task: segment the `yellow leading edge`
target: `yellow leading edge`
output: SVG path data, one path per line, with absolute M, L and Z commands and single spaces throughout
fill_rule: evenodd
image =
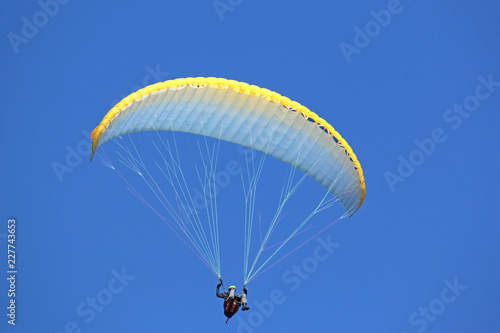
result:
M 364 202 L 365 192 L 365 182 L 362 168 L 356 156 L 349 145 L 335 129 L 328 123 L 306 107 L 275 92 L 242 82 L 220 78 L 205 77 L 198 77 L 196 78 L 181 78 L 158 83 L 150 85 L 131 94 L 123 99 L 109 111 L 98 126 L 94 130 L 91 136 L 93 140 L 91 160 L 97 148 L 102 142 L 100 142 L 101 137 L 112 121 L 116 117 L 135 102 L 139 102 L 153 94 L 158 94 L 169 89 L 180 89 L 187 86 L 196 87 L 202 87 L 206 86 L 218 89 L 230 89 L 236 93 L 263 98 L 271 103 L 280 104 L 284 107 L 301 113 L 304 118 L 313 121 L 326 132 L 332 136 L 335 140 L 345 151 L 347 155 L 353 163 L 359 178 L 361 190 L 361 196 L 359 204 L 356 210 L 360 208 Z

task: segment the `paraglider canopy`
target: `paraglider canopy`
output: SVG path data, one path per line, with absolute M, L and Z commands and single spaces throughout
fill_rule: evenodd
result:
M 98 147 L 110 139 L 133 132 L 166 130 L 192 133 L 217 138 L 252 148 L 270 155 L 292 165 L 312 177 L 330 191 L 342 204 L 350 217 L 362 206 L 365 195 L 365 184 L 362 168 L 356 156 L 349 145 L 331 125 L 304 106 L 272 91 L 237 81 L 218 78 L 204 78 L 200 77 L 170 80 L 148 86 L 126 97 L 112 109 L 108 113 L 92 133 L 93 141 L 91 159 Z

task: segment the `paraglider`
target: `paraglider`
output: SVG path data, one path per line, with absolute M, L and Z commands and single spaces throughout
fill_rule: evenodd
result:
M 244 159 L 248 166 L 246 172 L 240 172 L 244 203 L 244 234 L 243 249 L 244 287 L 242 295 L 235 295 L 235 288 L 230 288 L 226 296 L 217 290 L 217 296 L 225 299 L 225 314 L 229 319 L 243 304 L 243 310 L 247 310 L 246 293 L 248 283 L 341 219 L 352 216 L 362 205 L 365 197 L 365 183 L 362 168 L 356 156 L 344 138 L 327 122 L 304 106 L 272 91 L 237 81 L 218 78 L 204 78 L 198 77 L 172 80 L 150 85 L 128 96 L 111 109 L 92 133 L 92 145 L 91 160 L 101 145 L 115 138 L 120 139 L 130 136 L 130 147 L 118 140 L 118 160 L 142 181 L 160 203 L 171 219 L 155 209 L 117 170 L 105 152 L 101 157 L 103 164 L 117 172 L 127 183 L 129 190 L 155 212 L 222 282 L 219 237 L 219 221 L 217 193 L 217 161 L 220 142 L 228 142 L 262 154 L 261 159 Z M 256 207 L 256 195 L 266 155 L 289 164 L 290 175 L 278 194 L 279 199 L 272 213 L 264 217 Z M 182 142 L 179 150 L 177 132 L 195 134 L 204 140 L 211 137 L 219 142 L 211 146 L 205 140 L 207 153 L 202 152 L 202 144 L 198 144 L 200 155 L 207 155 L 200 168 L 195 165 L 197 177 L 185 177 L 181 160 L 186 146 Z M 286 206 L 291 210 L 301 208 L 303 199 L 294 205 L 291 200 L 306 178 L 313 179 L 327 190 L 320 195 L 312 210 L 299 217 L 292 215 L 299 223 L 281 222 L 287 218 Z M 312 225 L 312 217 L 330 208 L 337 200 L 344 208 L 346 213 L 334 220 L 327 216 L 328 225 Z M 135 142 L 131 133 L 152 132 L 153 148 L 147 151 Z M 204 202 L 197 206 L 197 194 L 192 194 L 193 186 L 186 183 L 191 179 L 198 179 Z M 276 256 L 288 245 L 301 237 L 306 237 L 305 241 L 277 260 Z M 269 243 L 279 224 L 279 228 L 287 228 L 287 236 L 274 244 Z M 158 154 L 149 167 L 143 154 Z M 171 138 L 161 137 L 160 132 L 173 134 Z M 300 170 L 303 176 L 296 176 L 295 170 Z M 167 187 L 172 189 L 169 198 Z M 257 231 L 257 238 L 250 236 Z M 314 196 L 308 192 L 307 199 Z M 189 169 L 194 164 L 188 161 Z M 268 221 L 267 231 L 263 228 Z M 156 169 L 159 176 L 153 174 Z

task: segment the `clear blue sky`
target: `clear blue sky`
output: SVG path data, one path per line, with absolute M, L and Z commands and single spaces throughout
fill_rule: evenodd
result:
M 0 3 L 2 74 L 0 224 L 0 332 L 399 332 L 499 332 L 498 299 L 500 295 L 498 187 L 500 103 L 500 3 L 496 1 L 465 1 L 395 0 L 343 2 L 253 1 L 115 1 L 95 2 L 44 0 Z M 220 301 L 214 297 L 216 278 L 151 211 L 130 194 L 119 177 L 88 158 L 89 134 L 116 101 L 143 86 L 160 81 L 188 76 L 211 76 L 235 79 L 271 89 L 305 105 L 331 123 L 351 145 L 364 168 L 367 190 L 365 205 L 350 219 L 339 222 L 320 237 L 337 245 L 325 260 L 311 264 L 320 241 L 316 238 L 248 285 L 251 311 L 239 313 L 225 326 Z M 16 326 L 7 323 L 7 219 L 16 218 Z M 311 273 L 292 271 L 306 264 Z M 102 300 L 93 308 L 87 303 L 93 298 Z M 227 272 L 228 276 L 239 278 L 238 272 Z M 235 221 L 219 221 L 225 227 Z

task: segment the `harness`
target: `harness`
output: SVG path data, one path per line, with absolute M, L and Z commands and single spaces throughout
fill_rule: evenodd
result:
M 236 313 L 238 312 L 240 305 L 240 303 L 234 299 L 232 302 L 228 299 L 227 299 L 225 303 L 224 312 L 227 318 L 226 323 L 227 324 L 229 319 Z

